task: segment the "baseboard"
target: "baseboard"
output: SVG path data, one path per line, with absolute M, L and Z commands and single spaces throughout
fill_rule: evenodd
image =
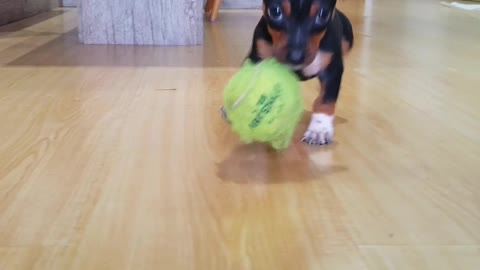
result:
M 254 9 L 261 8 L 262 2 L 262 0 L 222 0 L 224 1 L 222 7 L 222 8 L 229 9 Z
M 60 0 L 61 6 L 66 7 L 76 7 L 77 5 L 77 1 L 79 0 Z

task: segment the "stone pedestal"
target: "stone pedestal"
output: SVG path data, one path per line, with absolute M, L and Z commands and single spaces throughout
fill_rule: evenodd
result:
M 198 45 L 203 44 L 203 0 L 79 0 L 78 4 L 79 26 L 79 34 L 80 42 L 87 44 L 113 44 L 136 45 Z

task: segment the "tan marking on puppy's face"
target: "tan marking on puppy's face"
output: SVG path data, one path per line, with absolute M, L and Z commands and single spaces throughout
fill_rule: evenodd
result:
M 312 7 L 311 5 L 309 16 L 311 17 L 315 17 L 317 14 L 320 8 L 320 4 L 318 3 L 314 3 L 313 5 L 312 3 Z
M 315 64 L 314 61 L 321 64 L 320 68 L 324 70 L 331 60 L 330 54 L 321 54 L 321 61 L 318 61 L 320 44 L 323 39 L 325 35 L 325 31 L 322 32 L 310 34 L 308 38 L 307 45 L 305 51 L 305 60 L 303 66 L 307 67 L 310 65 Z M 308 16 L 313 20 L 317 17 L 319 10 L 320 12 L 321 7 L 320 3 L 314 2 L 310 8 Z
M 289 1 L 283 1 L 282 3 L 282 7 L 284 12 L 287 17 L 291 16 L 291 5 Z
M 273 45 L 266 41 L 267 40 L 260 39 L 256 41 L 257 52 L 258 56 L 262 59 L 265 59 L 272 58 L 274 54 Z
M 287 51 L 288 37 L 286 33 L 279 31 L 276 30 L 268 26 L 268 30 L 272 38 L 273 57 L 277 58 L 280 61 L 286 61 Z
M 319 49 L 321 40 L 325 37 L 325 32 L 321 32 L 321 33 L 311 35 L 308 42 L 306 54 L 306 59 L 305 64 L 307 65 L 311 64 L 314 59 L 315 59 L 317 52 Z
M 267 22 L 267 28 L 272 40 L 272 45 L 273 53 L 266 55 L 271 55 L 281 62 L 291 64 L 292 68 L 299 70 L 309 65 L 314 61 L 320 46 L 320 44 L 325 35 L 325 31 L 324 27 L 331 16 L 331 5 L 325 1 L 319 1 L 279 0 L 268 0 L 263 2 L 262 8 L 264 17 Z M 256 46 L 262 46 L 261 50 L 265 51 L 264 43 Z M 298 57 L 286 57 L 296 55 Z M 301 50 L 301 56 L 298 55 Z
M 283 31 L 277 30 L 273 28 L 269 25 L 267 25 L 268 31 L 272 39 L 271 43 L 264 40 L 258 40 L 256 43 L 257 48 L 257 52 L 260 58 L 264 59 L 273 57 L 280 61 L 285 61 L 287 53 L 287 48 L 288 38 L 287 34 Z M 283 16 L 289 16 L 291 12 L 291 6 L 289 1 L 285 0 L 285 1 L 281 3 L 282 12 Z M 268 17 L 267 7 L 264 2 L 262 6 L 263 16 Z

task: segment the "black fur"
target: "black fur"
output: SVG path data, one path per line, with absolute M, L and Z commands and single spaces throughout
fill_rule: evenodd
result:
M 320 51 L 333 53 L 332 60 L 325 70 L 314 76 L 309 77 L 305 77 L 300 70 L 296 72 L 300 79 L 304 81 L 317 77 L 325 86 L 322 103 L 335 103 L 339 95 L 340 88 L 344 70 L 342 51 L 342 40 L 347 41 L 351 49 L 353 47 L 354 37 L 351 23 L 347 17 L 340 11 L 336 7 L 336 0 L 264 0 L 264 5 L 267 11 L 269 7 L 281 5 L 282 1 L 290 1 L 291 7 L 291 15 L 280 22 L 274 22 L 266 15 L 261 17 L 254 31 L 251 49 L 247 57 L 254 62 L 258 62 L 262 60 L 258 53 L 256 45 L 257 40 L 262 39 L 268 42 L 273 43 L 272 38 L 268 30 L 268 26 L 278 31 L 285 33 L 288 37 L 288 43 L 287 50 L 298 50 L 299 48 L 305 50 L 305 45 L 310 35 L 317 34 L 324 31 L 325 33 L 323 38 L 318 46 Z M 312 4 L 320 4 L 322 8 L 330 11 L 333 16 L 330 16 L 329 20 L 317 25 L 309 15 Z M 292 64 L 287 59 L 285 64 Z

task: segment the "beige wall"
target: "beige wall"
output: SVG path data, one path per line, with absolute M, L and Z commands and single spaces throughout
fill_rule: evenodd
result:
M 27 1 L 23 0 L 0 0 L 0 25 L 26 18 L 37 14 L 43 12 L 50 10 L 50 9 L 58 7 L 59 3 L 59 0 L 31 0 Z

